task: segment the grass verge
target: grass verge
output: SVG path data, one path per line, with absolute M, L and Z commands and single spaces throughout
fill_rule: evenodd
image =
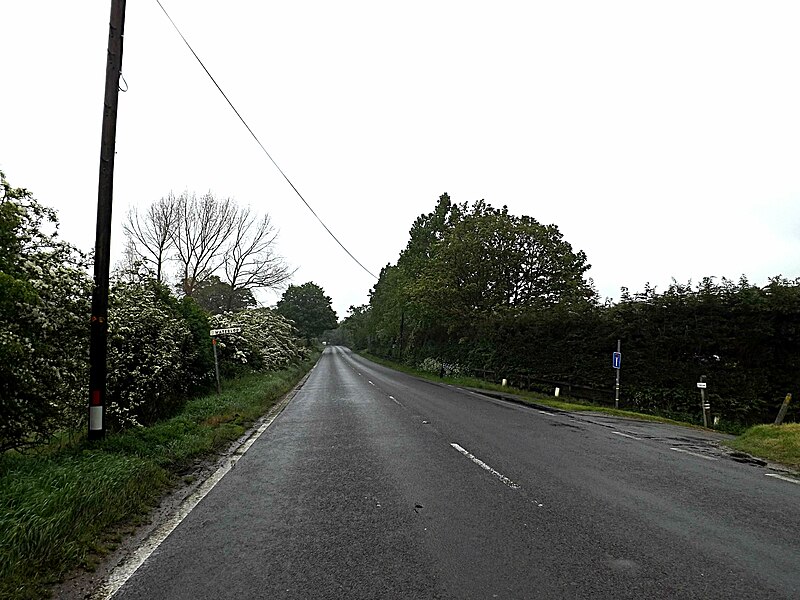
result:
M 0 597 L 18 600 L 48 597 L 48 587 L 76 567 L 92 568 L 92 560 L 110 549 L 120 525 L 139 521 L 192 462 L 219 450 L 240 436 L 308 372 L 316 360 L 316 356 L 308 362 L 276 373 L 247 375 L 227 382 L 221 395 L 214 394 L 190 400 L 179 415 L 149 427 L 112 434 L 96 445 L 83 441 L 57 451 L 28 455 L 7 454 L 0 458 Z
M 760 425 L 752 427 L 736 439 L 725 443 L 732 448 L 771 461 L 781 463 L 800 470 L 800 422 L 780 425 Z
M 511 394 L 531 404 L 539 404 L 566 411 L 587 411 L 648 421 L 677 425 L 705 430 L 705 428 L 689 422 L 677 420 L 662 416 L 619 409 L 573 399 L 568 401 L 556 399 L 552 396 L 493 383 L 474 378 L 461 376 L 441 378 L 436 374 L 420 370 L 397 363 L 366 353 L 359 353 L 364 357 L 374 362 L 402 372 L 432 381 L 442 382 L 461 387 L 480 389 Z

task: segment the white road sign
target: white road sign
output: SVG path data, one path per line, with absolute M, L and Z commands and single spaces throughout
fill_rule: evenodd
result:
M 210 336 L 214 337 L 217 336 L 227 334 L 237 333 L 241 332 L 241 327 L 231 327 L 233 328 L 215 329 L 210 330 Z

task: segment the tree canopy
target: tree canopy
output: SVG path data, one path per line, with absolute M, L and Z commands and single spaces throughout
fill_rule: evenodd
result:
M 337 317 L 331 306 L 331 298 L 325 295 L 323 289 L 312 281 L 301 285 L 289 285 L 275 307 L 278 313 L 294 322 L 300 334 L 309 340 L 319 337 L 325 331 L 337 328 Z

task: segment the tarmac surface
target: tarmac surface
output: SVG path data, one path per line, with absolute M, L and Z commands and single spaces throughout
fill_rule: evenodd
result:
M 675 426 L 592 414 L 568 413 L 491 398 L 482 393 L 418 379 L 369 362 L 341 347 L 329 347 L 286 408 L 255 438 L 171 532 L 153 548 L 137 569 L 124 572 L 114 599 L 283 598 L 703 598 L 800 598 L 800 485 L 791 473 L 737 456 L 717 444 L 726 436 Z

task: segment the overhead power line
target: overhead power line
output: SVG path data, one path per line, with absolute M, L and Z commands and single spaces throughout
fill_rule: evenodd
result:
M 326 231 L 347 254 L 356 263 L 366 272 L 374 278 L 379 279 L 368 269 L 347 249 L 322 220 L 273 158 L 244 119 L 204 64 L 162 4 L 159 0 L 155 0 L 185 44 L 231 108 L 256 142 L 265 154 L 291 187 L 296 194 Z

